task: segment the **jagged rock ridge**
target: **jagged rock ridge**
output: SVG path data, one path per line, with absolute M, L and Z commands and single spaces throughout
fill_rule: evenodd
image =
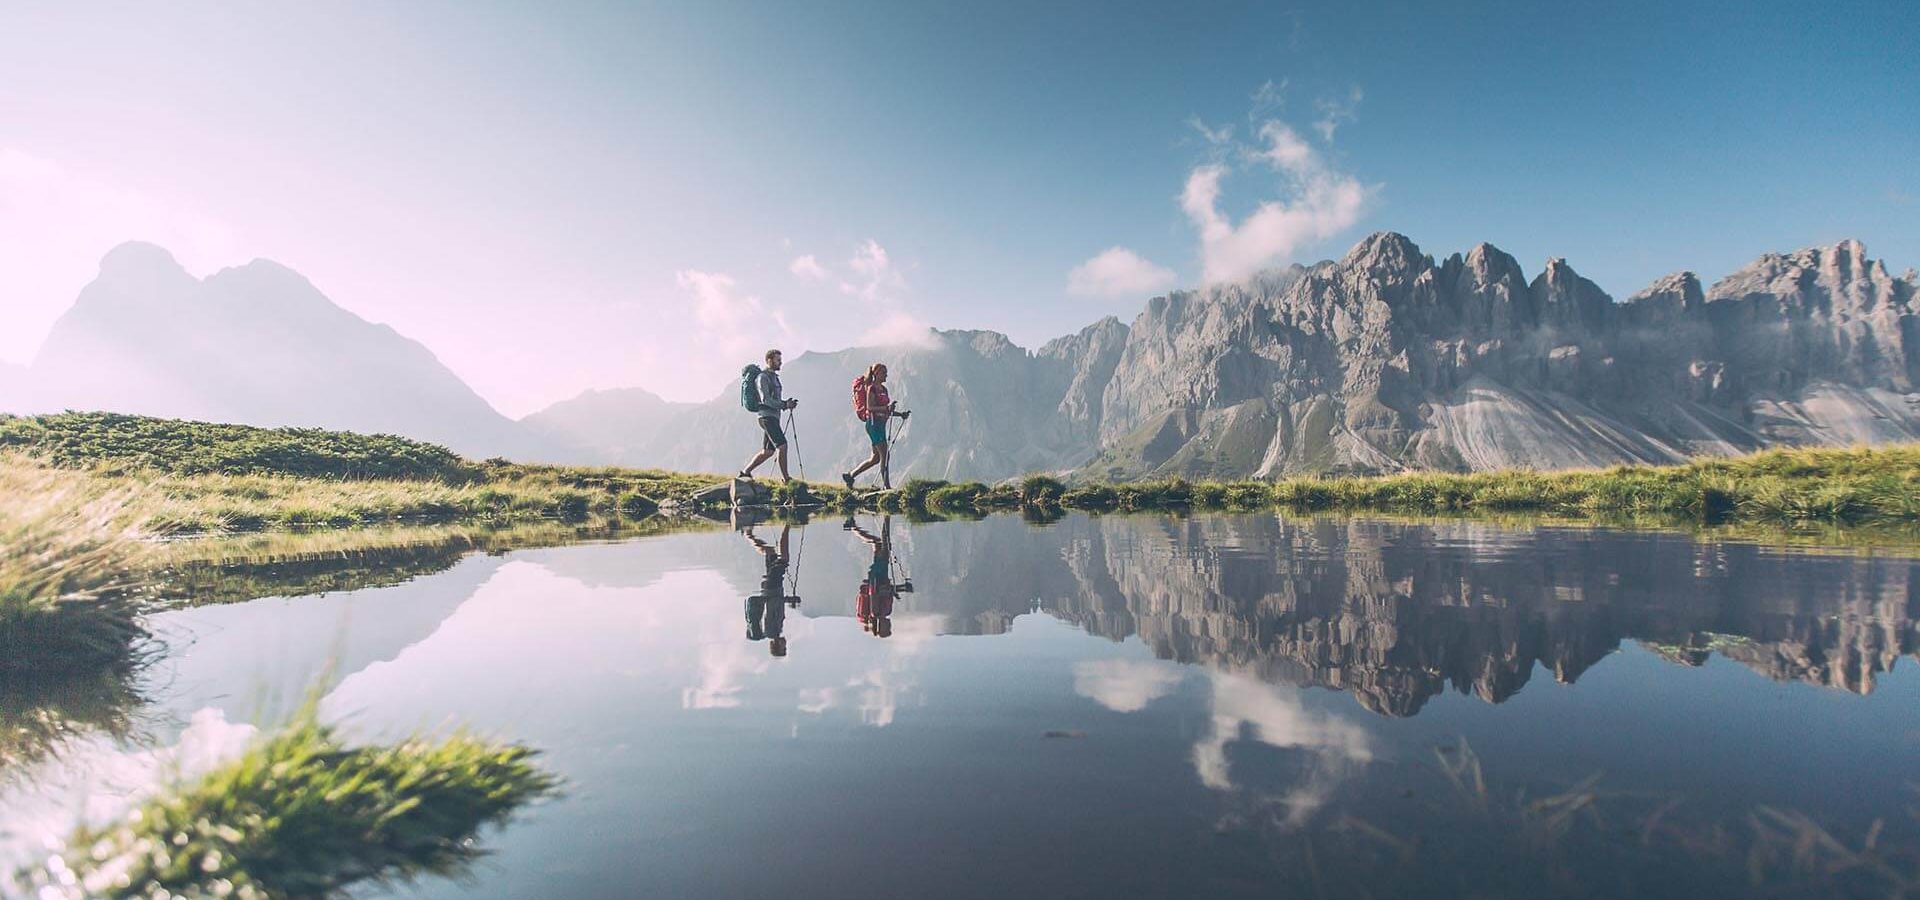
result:
M 1672 462 L 1697 454 L 1725 454 L 1781 444 L 1853 444 L 1920 438 L 1914 281 L 1894 278 L 1856 242 L 1763 258 L 1704 291 L 1692 273 L 1670 275 L 1620 304 L 1557 258 L 1529 282 L 1515 259 L 1486 243 L 1437 263 L 1402 235 L 1380 232 L 1360 242 L 1344 258 L 1250 282 L 1156 298 L 1136 323 L 1103 398 L 1099 474 L 1277 475 L 1328 470 L 1551 468 L 1631 462 Z

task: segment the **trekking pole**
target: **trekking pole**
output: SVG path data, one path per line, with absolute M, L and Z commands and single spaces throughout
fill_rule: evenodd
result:
M 800 472 L 802 483 L 806 481 L 804 462 L 800 450 L 798 439 L 798 430 L 795 421 L 795 412 L 792 408 L 787 413 L 787 429 L 789 440 L 792 446 L 795 463 Z

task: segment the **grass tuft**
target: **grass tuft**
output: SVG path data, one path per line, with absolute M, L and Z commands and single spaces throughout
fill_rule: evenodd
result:
M 426 874 L 453 874 L 478 855 L 471 840 L 481 826 L 502 821 L 523 804 L 556 791 L 557 780 L 534 764 L 535 751 L 518 745 L 498 745 L 461 733 L 438 740 L 415 737 L 393 745 L 347 748 L 318 717 L 316 696 L 285 727 L 197 780 L 165 789 L 114 824 L 76 830 L 63 853 L 22 874 L 22 881 L 53 896 L 108 896 L 226 895 L 243 897 L 332 896 L 356 881 L 409 881 Z

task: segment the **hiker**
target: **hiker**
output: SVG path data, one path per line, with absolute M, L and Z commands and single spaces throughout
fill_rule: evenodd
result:
M 783 525 L 776 547 L 759 538 L 750 525 L 743 530 L 744 535 L 764 555 L 765 567 L 760 593 L 746 599 L 747 640 L 756 642 L 767 639 L 771 656 L 781 659 L 787 655 L 787 641 L 783 634 L 785 614 L 789 606 L 797 607 L 801 601 L 800 597 L 785 595 L 785 582 L 791 559 L 789 548 L 790 525 Z
M 891 635 L 891 616 L 895 600 L 900 593 L 910 593 L 914 590 L 910 581 L 894 582 L 891 571 L 892 547 L 890 534 L 891 516 L 883 518 L 879 536 L 862 529 L 851 516 L 842 527 L 853 532 L 872 547 L 873 554 L 868 571 L 857 592 L 856 601 L 856 616 L 865 631 L 883 639 Z
M 748 411 L 756 413 L 763 433 L 763 448 L 737 475 L 750 480 L 754 470 L 769 459 L 778 456 L 778 465 L 783 482 L 792 482 L 788 467 L 788 439 L 780 424 L 780 413 L 797 408 L 798 399 L 784 399 L 782 384 L 777 373 L 782 367 L 782 352 L 772 348 L 765 353 L 765 368 L 750 364 L 742 369 L 742 404 Z
M 853 401 L 856 417 L 864 423 L 864 429 L 872 447 L 869 458 L 841 477 L 849 490 L 854 490 L 856 476 L 876 466 L 881 469 L 883 488 L 891 490 L 890 467 L 890 448 L 888 438 L 888 422 L 894 415 L 906 421 L 911 412 L 897 409 L 897 403 L 890 398 L 886 386 L 888 370 L 883 363 L 875 363 L 853 383 Z

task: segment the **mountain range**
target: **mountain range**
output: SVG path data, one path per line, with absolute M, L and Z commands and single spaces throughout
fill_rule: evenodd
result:
M 794 441 L 810 477 L 829 478 L 867 453 L 849 401 L 850 382 L 876 360 L 890 364 L 894 395 L 916 413 L 895 448 L 895 475 L 996 480 L 1032 471 L 1077 470 L 1101 477 L 1265 477 L 1326 471 L 1473 470 L 1669 461 L 1783 445 L 1869 443 L 1920 439 L 1920 320 L 1915 317 L 1916 274 L 1895 277 L 1855 241 L 1764 257 L 1707 287 L 1689 271 L 1668 276 L 1619 303 L 1557 258 L 1530 279 L 1515 259 L 1487 243 L 1437 261 L 1399 233 L 1368 236 L 1341 259 L 1265 272 L 1247 280 L 1155 297 L 1130 325 L 1109 317 L 1029 352 L 995 331 L 934 331 L 913 345 L 797 354 L 783 373 L 788 395 L 799 398 Z M 476 455 L 730 472 L 755 450 L 758 429 L 729 384 L 706 404 L 670 403 L 640 388 L 588 392 L 517 421 L 499 414 L 417 342 L 337 307 L 294 271 L 264 260 L 195 280 L 157 246 L 130 243 L 114 250 L 25 372 L 0 372 L 0 402 L 17 409 L 100 409 L 267 425 L 292 424 L 408 434 Z

